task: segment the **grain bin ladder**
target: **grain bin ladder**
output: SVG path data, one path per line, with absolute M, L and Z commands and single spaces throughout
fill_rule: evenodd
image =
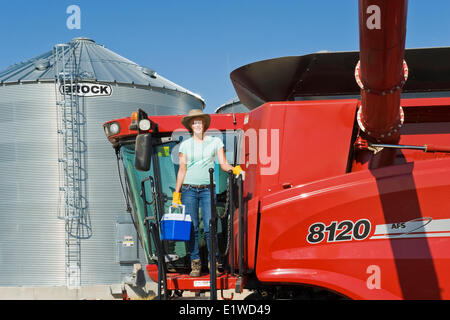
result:
M 59 218 L 65 220 L 66 266 L 66 283 L 68 287 L 79 287 L 81 283 L 81 238 L 86 237 L 85 222 L 87 205 L 86 178 L 86 164 L 85 155 L 86 151 L 85 134 L 85 117 L 81 108 L 79 96 L 66 88 L 72 88 L 78 81 L 78 71 L 74 44 L 59 44 L 54 47 L 53 54 L 55 65 L 55 88 L 57 119 L 59 178 L 59 197 L 57 213 Z

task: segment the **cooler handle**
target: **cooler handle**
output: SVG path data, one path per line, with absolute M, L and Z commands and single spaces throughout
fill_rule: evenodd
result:
M 167 213 L 172 214 L 172 209 L 175 208 L 181 207 L 183 216 L 183 219 L 185 219 L 185 205 L 177 205 L 177 207 L 171 206 L 169 208 L 169 212 Z

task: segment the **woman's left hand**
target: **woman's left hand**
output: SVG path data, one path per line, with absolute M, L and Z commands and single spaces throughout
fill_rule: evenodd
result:
M 240 175 L 242 175 L 242 178 L 245 179 L 245 172 L 239 165 L 234 167 L 233 168 L 233 173 L 237 178 Z

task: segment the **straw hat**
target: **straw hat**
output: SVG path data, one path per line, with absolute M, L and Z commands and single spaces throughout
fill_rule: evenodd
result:
M 202 118 L 205 124 L 204 126 L 204 130 L 205 132 L 208 128 L 210 124 L 211 119 L 209 114 L 205 114 L 201 109 L 194 109 L 190 110 L 187 116 L 183 117 L 182 122 L 182 123 L 189 131 L 193 130 L 190 127 L 190 121 L 194 118 L 198 118 L 196 117 Z

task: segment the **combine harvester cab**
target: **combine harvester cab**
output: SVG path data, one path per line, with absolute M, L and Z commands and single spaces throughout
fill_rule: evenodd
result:
M 229 235 L 222 239 L 224 273 L 190 279 L 184 243 L 167 243 L 159 241 L 159 220 L 170 204 L 176 176 L 177 143 L 188 131 L 180 130 L 182 116 L 150 117 L 140 110 L 135 117 L 109 121 L 103 127 L 123 164 L 137 229 L 146 252 L 150 277 L 159 282 L 160 294 L 181 290 L 211 290 L 212 299 L 218 289 L 235 288 L 239 293 L 244 287 L 255 291 L 249 298 L 260 299 L 311 299 L 320 298 L 383 299 L 450 299 L 449 255 L 450 239 L 450 48 L 405 49 L 407 1 L 359 0 L 360 31 L 360 52 L 319 53 L 261 61 L 236 69 L 230 76 L 239 98 L 251 111 L 245 114 L 212 115 L 211 128 L 222 134 L 229 162 L 241 165 L 245 172 L 245 180 L 234 181 L 219 189 L 217 207 L 228 206 L 220 227 Z M 224 179 L 216 175 L 216 181 L 227 181 L 225 172 Z M 229 146 L 227 137 L 234 141 Z
M 213 210 L 215 214 L 214 231 L 217 235 L 217 242 L 213 244 L 215 249 L 219 253 L 218 260 L 221 271 L 218 275 L 207 272 L 206 244 L 204 240 L 200 242 L 200 252 L 203 264 L 203 271 L 200 277 L 189 277 L 190 260 L 187 251 L 187 242 L 179 240 L 161 240 L 161 220 L 163 215 L 168 212 L 172 202 L 171 197 L 175 187 L 178 168 L 178 149 L 182 140 L 191 136 L 181 123 L 182 116 L 153 116 L 149 118 L 144 111 L 139 110 L 130 117 L 109 121 L 104 124 L 105 134 L 115 149 L 118 162 L 119 171 L 123 171 L 121 182 L 127 204 L 132 210 L 133 219 L 146 255 L 147 265 L 146 269 L 150 278 L 159 284 L 158 291 L 160 298 L 171 298 L 182 295 L 183 290 L 199 293 L 214 289 L 210 296 L 216 300 L 216 291 L 238 287 L 242 288 L 242 277 L 236 272 L 234 267 L 239 261 L 229 261 L 230 253 L 234 251 L 232 224 L 233 214 L 238 205 L 239 189 L 242 195 L 242 179 L 237 179 L 230 173 L 222 172 L 217 162 L 212 173 L 216 186 L 216 199 Z M 224 144 L 228 163 L 236 165 L 239 154 L 244 114 L 211 114 L 211 124 L 207 134 L 221 138 Z M 203 228 L 200 222 L 201 233 Z

